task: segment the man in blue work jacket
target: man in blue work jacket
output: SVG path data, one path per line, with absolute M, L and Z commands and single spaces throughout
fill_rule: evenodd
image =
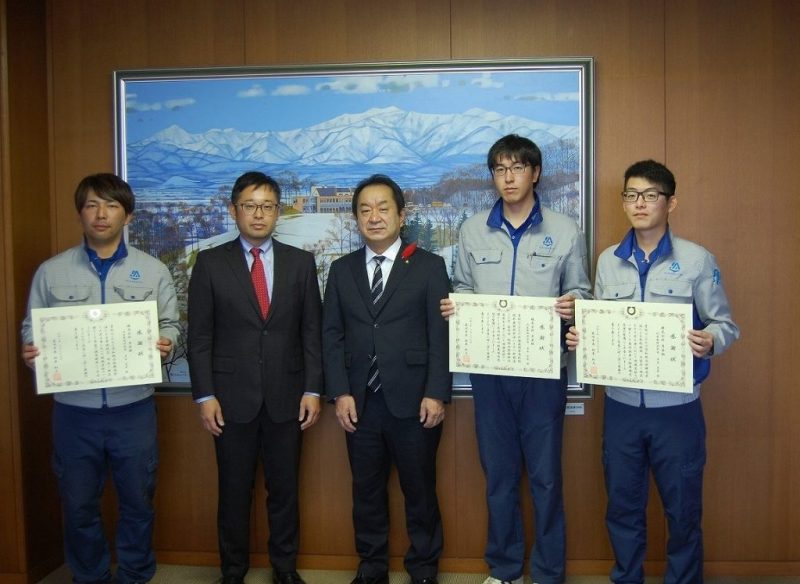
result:
M 53 468 L 56 475 L 62 504 L 65 555 L 75 583 L 111 583 L 111 557 L 101 518 L 101 498 L 106 477 L 110 470 L 119 503 L 115 542 L 118 567 L 115 581 L 121 584 L 148 582 L 156 572 L 156 560 L 151 544 L 155 514 L 153 506 L 158 458 L 156 407 L 151 384 L 138 384 L 110 388 L 80 389 L 56 393 L 52 417 L 53 437 Z M 135 198 L 130 186 L 116 175 L 104 173 L 88 176 L 80 182 L 75 192 L 74 201 L 83 231 L 83 242 L 45 261 L 37 270 L 31 287 L 27 314 L 22 325 L 22 358 L 33 369 L 40 351 L 33 343 L 31 309 L 118 303 L 157 302 L 159 337 L 155 345 L 164 360 L 170 355 L 179 337 L 177 300 L 172 278 L 166 266 L 155 258 L 126 244 L 123 236 L 124 228 L 133 218 Z
M 694 356 L 694 387 L 692 393 L 606 387 L 603 439 L 603 460 L 608 498 L 606 523 L 616 560 L 610 578 L 617 584 L 640 584 L 644 582 L 643 564 L 646 550 L 646 511 L 650 471 L 652 471 L 664 508 L 669 530 L 665 584 L 702 584 L 703 543 L 701 527 L 703 470 L 706 459 L 705 424 L 700 401 L 700 385 L 710 372 L 710 356 L 721 354 L 740 334 L 733 320 L 717 264 L 713 255 L 702 247 L 672 234 L 667 220 L 677 204 L 675 177 L 662 163 L 647 159 L 634 164 L 625 171 L 622 205 L 632 227 L 620 243 L 605 250 L 599 257 L 594 292 L 597 300 L 610 300 L 693 304 L 694 328 L 688 331 L 687 340 Z M 579 343 L 579 332 L 573 326 L 567 336 L 567 346 L 573 351 Z
M 526 549 L 519 497 L 519 488 L 524 462 L 535 512 L 535 540 L 531 553 L 531 579 L 540 584 L 562 584 L 565 578 L 565 523 L 563 501 L 561 456 L 567 384 L 564 353 L 560 380 L 478 374 L 470 375 L 474 400 L 476 430 L 480 458 L 486 479 L 489 526 L 485 557 L 491 573 L 483 584 L 522 584 Z M 585 239 L 574 219 L 544 207 L 535 191 L 542 172 L 542 152 L 530 139 L 509 134 L 497 141 L 488 152 L 487 161 L 499 198 L 491 209 L 477 213 L 465 221 L 459 233 L 459 249 L 453 284 L 455 292 L 464 293 L 554 297 L 554 309 L 565 322 L 573 319 L 575 298 L 590 298 Z M 450 299 L 441 302 L 442 314 L 447 318 L 458 309 Z

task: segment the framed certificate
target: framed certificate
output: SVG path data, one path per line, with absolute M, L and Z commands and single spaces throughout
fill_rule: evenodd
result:
M 37 393 L 41 394 L 162 382 L 162 375 L 160 354 L 156 346 L 159 335 L 157 305 L 155 301 L 124 303 L 33 309 L 31 313 L 33 329 L 33 342 L 41 351 L 36 360 L 36 373 Z
M 581 337 L 577 350 L 577 378 L 579 382 L 632 388 L 691 393 L 693 389 L 693 356 L 687 340 L 687 333 L 692 327 L 692 304 L 583 300 L 576 300 L 576 326 Z
M 456 313 L 449 319 L 450 333 L 450 371 L 464 373 L 478 373 L 559 379 L 561 371 L 561 321 L 554 309 L 554 298 L 473 294 L 449 294 L 457 307 Z

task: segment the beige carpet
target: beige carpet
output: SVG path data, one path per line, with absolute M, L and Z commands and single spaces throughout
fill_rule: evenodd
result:
M 216 584 L 219 580 L 219 568 L 168 565 L 160 564 L 155 577 L 151 582 L 155 584 Z M 307 584 L 349 584 L 355 574 L 351 572 L 312 570 L 299 570 Z M 705 584 L 800 584 L 800 577 L 735 578 L 731 577 L 710 577 L 705 579 Z M 444 573 L 439 576 L 440 584 L 482 584 L 487 575 L 483 574 L 460 574 Z M 245 584 L 271 584 L 271 570 L 254 568 L 248 574 Z M 71 584 L 70 574 L 66 566 L 62 567 L 45 578 L 38 584 Z M 604 576 L 572 576 L 567 578 L 567 584 L 608 584 L 609 580 Z M 390 584 L 409 584 L 410 580 L 405 573 L 393 572 L 390 576 Z M 646 584 L 656 584 L 661 582 L 661 578 L 646 578 Z M 530 580 L 526 577 L 525 584 L 530 584 Z

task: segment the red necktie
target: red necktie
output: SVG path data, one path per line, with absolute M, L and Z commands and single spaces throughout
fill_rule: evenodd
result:
M 268 313 L 270 304 L 266 277 L 264 267 L 260 257 L 262 250 L 257 247 L 253 247 L 250 251 L 254 258 L 251 270 L 251 277 L 261 311 L 261 316 L 265 319 Z

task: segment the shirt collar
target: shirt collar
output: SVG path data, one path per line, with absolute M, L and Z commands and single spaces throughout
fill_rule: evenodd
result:
M 120 242 L 117 248 L 110 258 L 100 258 L 94 249 L 90 247 L 85 236 L 84 237 L 84 249 L 91 263 L 97 265 L 104 262 L 113 263 L 121 259 L 125 258 L 128 254 L 124 239 L 120 239 Z
M 498 198 L 490 211 L 486 224 L 490 227 L 500 229 L 503 227 L 504 223 L 510 226 L 503 214 L 503 202 L 502 198 Z M 541 204 L 538 196 L 534 192 L 534 197 L 535 203 L 529 215 L 519 228 L 510 227 L 510 229 L 518 231 L 524 229 L 537 225 L 542 222 Z
M 266 255 L 272 248 L 272 237 L 270 237 L 258 247 L 262 250 L 262 254 Z M 240 237 L 240 241 L 243 249 L 246 254 L 250 254 L 252 248 L 256 247 L 244 238 Z
M 400 237 L 398 237 L 395 242 L 390 245 L 383 253 L 379 254 L 375 253 L 369 246 L 365 246 L 366 252 L 366 263 L 368 264 L 375 256 L 380 255 L 384 257 L 389 261 L 394 261 L 402 245 L 402 241 Z
M 619 258 L 627 260 L 633 255 L 635 250 L 639 249 L 635 237 L 635 230 L 631 228 L 618 246 L 614 253 Z M 654 251 L 650 254 L 650 264 L 660 257 L 670 255 L 672 252 L 671 236 L 669 226 L 660 240 Z

